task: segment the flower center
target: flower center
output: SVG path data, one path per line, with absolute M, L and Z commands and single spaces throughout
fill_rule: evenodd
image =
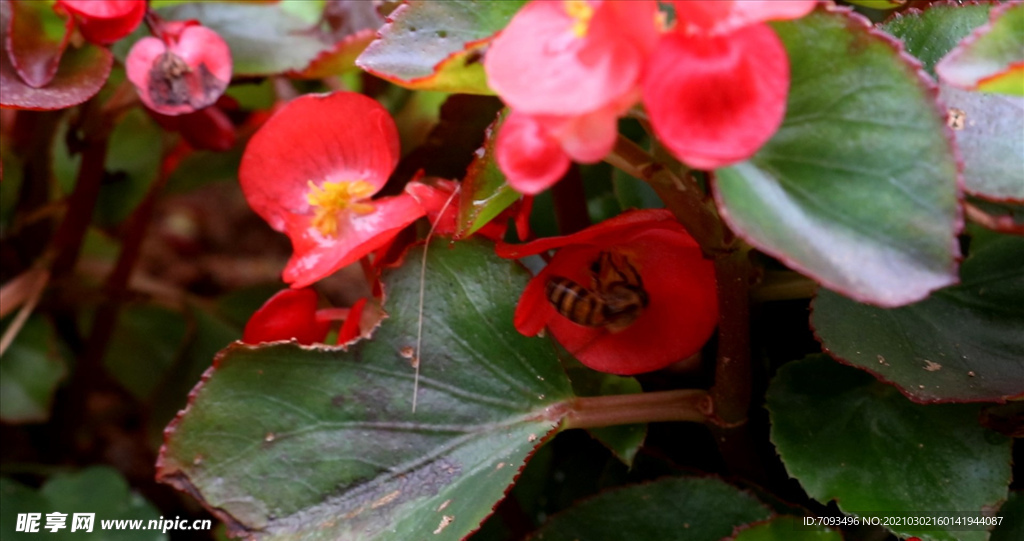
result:
M 306 197 L 307 201 L 314 209 L 315 213 L 311 223 L 322 235 L 333 238 L 338 236 L 338 227 L 339 217 L 343 211 L 349 210 L 359 214 L 368 214 L 374 211 L 374 206 L 365 200 L 374 194 L 376 190 L 375 186 L 367 181 L 347 181 L 325 182 L 319 186 L 309 180 L 308 184 L 310 189 Z
M 582 38 L 586 36 L 588 31 L 590 22 L 594 14 L 594 8 L 585 0 L 564 0 L 563 4 L 566 14 L 575 21 L 572 28 L 574 35 L 578 38 Z

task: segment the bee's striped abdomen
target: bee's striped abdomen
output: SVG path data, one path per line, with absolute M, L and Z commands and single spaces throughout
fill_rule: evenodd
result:
M 574 281 L 560 277 L 552 277 L 546 284 L 546 295 L 548 300 L 560 314 L 575 323 L 585 326 L 595 327 L 607 324 L 603 312 L 604 304 L 598 296 Z

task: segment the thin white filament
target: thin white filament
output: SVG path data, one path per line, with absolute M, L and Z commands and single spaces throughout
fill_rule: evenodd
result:
M 418 391 L 420 375 L 421 351 L 422 341 L 423 319 L 425 295 L 425 277 L 427 257 L 430 242 L 437 224 L 442 218 L 445 212 L 454 198 L 460 191 L 462 185 L 457 185 L 442 207 L 426 236 L 421 262 L 420 283 L 417 334 L 414 362 L 414 385 L 412 401 L 412 412 L 415 413 L 418 401 Z

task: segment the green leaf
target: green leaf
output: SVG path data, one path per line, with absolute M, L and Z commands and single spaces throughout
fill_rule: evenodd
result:
M 519 199 L 521 195 L 509 186 L 504 175 L 496 163 L 494 147 L 497 133 L 507 114 L 506 108 L 486 130 L 484 147 L 479 150 L 468 169 L 461 188 L 457 221 L 459 237 L 465 237 L 475 232 L 488 223 Z
M 575 394 L 582 397 L 589 396 L 621 395 L 642 393 L 643 389 L 635 378 L 602 373 L 586 367 L 572 359 L 567 370 Z M 647 436 L 647 424 L 638 424 L 620 425 L 586 429 L 590 434 L 627 466 L 632 466 L 635 456 Z
M 161 16 L 170 20 L 196 19 L 219 34 L 227 43 L 231 51 L 234 76 L 273 75 L 291 71 L 302 71 L 320 54 L 332 48 L 335 42 L 322 38 L 317 27 L 294 15 L 282 3 L 264 4 L 222 3 L 191 3 L 171 6 L 158 10 Z
M 1006 498 L 1011 474 L 1011 439 L 979 426 L 980 405 L 950 404 L 922 406 L 909 401 L 891 387 L 875 380 L 871 375 L 839 364 L 821 355 L 783 365 L 771 383 L 766 397 L 771 423 L 771 438 L 787 470 L 812 498 L 824 503 L 835 499 L 841 511 L 863 517 L 902 516 L 978 515 L 993 508 Z M 955 526 L 947 528 L 905 526 L 889 528 L 898 535 L 915 535 L 926 540 L 982 541 L 988 537 L 986 531 L 965 531 Z
M 989 199 L 1000 201 L 1024 202 L 1024 140 L 1021 135 L 1024 131 L 1024 98 L 988 93 L 959 90 L 943 83 L 940 88 L 940 99 L 949 109 L 956 139 L 963 161 L 963 175 L 965 187 L 970 193 Z
M 896 306 L 913 302 L 956 280 L 957 165 L 943 120 L 936 111 L 932 93 L 917 70 L 890 41 L 850 14 L 818 11 L 799 21 L 773 24 L 789 53 L 792 79 L 786 118 L 780 130 L 751 160 L 716 172 L 715 192 L 727 223 L 750 243 L 824 284 L 853 298 L 881 306 Z
M 843 536 L 838 532 L 823 526 L 805 526 L 803 522 L 804 519 L 790 516 L 777 516 L 767 522 L 756 524 L 744 529 L 730 539 L 734 541 L 843 541 Z
M 880 26 L 881 29 L 902 40 L 907 51 L 922 62 L 924 68 L 933 76 L 935 66 L 939 60 L 955 47 L 960 40 L 967 36 L 975 29 L 988 21 L 992 4 L 961 5 L 945 4 L 931 4 L 922 11 L 912 10 L 896 14 Z
M 148 401 L 174 363 L 185 337 L 186 329 L 185 322 L 181 314 L 158 306 L 141 305 L 127 307 L 121 310 L 104 359 L 105 366 L 113 377 L 141 401 Z
M 1018 541 L 1024 537 L 1024 494 L 1018 491 L 1011 494 L 1008 500 L 1004 503 L 997 516 L 1003 517 L 1001 523 L 993 530 L 990 541 Z
M 121 223 L 144 198 L 150 187 L 158 176 L 161 163 L 162 133 L 160 129 L 139 107 L 125 115 L 114 129 L 109 142 L 110 146 L 106 159 L 105 168 L 109 175 L 102 186 L 97 204 L 96 221 L 100 226 L 111 226 Z
M 662 541 L 668 539 L 685 539 L 691 541 L 717 541 L 729 535 L 735 527 L 752 522 L 766 519 L 771 515 L 769 509 L 751 495 L 714 478 L 667 478 L 658 481 L 609 491 L 582 502 L 552 518 L 530 539 L 537 541 L 570 541 L 584 539 L 588 541 L 620 541 L 625 538 L 635 541 Z
M 280 344 L 257 347 L 236 344 L 223 351 L 193 395 L 189 406 L 170 427 L 159 465 L 159 478 L 200 497 L 208 508 L 231 523 L 234 530 L 273 539 L 462 539 L 478 526 L 504 494 L 527 457 L 560 422 L 560 402 L 571 397 L 569 385 L 549 341 L 521 336 L 511 325 L 515 302 L 530 276 L 514 263 L 496 258 L 491 245 L 469 241 L 450 246 L 447 240 L 431 244 L 425 279 L 423 337 L 417 409 L 412 411 L 414 380 L 413 358 L 418 324 L 421 246 L 406 256 L 407 265 L 385 276 L 387 317 L 371 340 L 358 342 L 349 349 Z
M 812 325 L 826 350 L 835 357 L 870 372 L 883 381 L 892 382 L 911 399 L 918 402 L 1000 401 L 1024 395 L 1024 327 L 1024 238 L 1007 237 L 986 245 L 966 260 L 961 269 L 961 284 L 938 291 L 926 300 L 907 306 L 888 310 L 857 303 L 827 290 L 821 290 L 813 303 Z
M 960 88 L 1009 94 L 1024 98 L 1024 11 L 1024 4 L 1010 3 L 992 10 L 990 23 L 966 38 L 937 65 L 936 70 L 941 80 Z
M 941 84 L 939 99 L 946 106 L 963 162 L 963 176 L 966 189 L 973 194 L 995 200 L 1024 200 L 1024 169 L 1019 166 L 1024 153 L 1019 133 L 1024 133 L 1024 99 L 1001 95 L 966 91 Z M 934 64 L 974 29 L 987 22 L 991 5 L 933 5 L 924 11 L 911 11 L 896 17 L 884 24 L 882 28 L 904 41 L 908 52 L 919 58 L 929 72 L 934 74 Z
M 40 316 L 32 316 L 25 323 L 8 349 L 0 359 L 0 420 L 9 423 L 43 422 L 49 418 L 53 397 L 59 383 L 66 374 L 65 357 L 66 353 L 59 348 L 56 334 L 48 322 Z
M 36 537 L 82 541 L 164 541 L 169 537 L 159 529 L 146 529 L 150 521 L 159 521 L 161 517 L 157 510 L 142 497 L 131 492 L 128 485 L 118 472 L 111 467 L 93 467 L 69 474 L 58 474 L 49 479 L 39 492 L 10 479 L 0 477 L 0 539 L 32 539 Z M 18 513 L 40 513 L 39 531 L 34 533 L 16 533 Z M 71 532 L 74 513 L 94 513 L 92 532 L 78 530 Z M 44 528 L 46 524 L 46 514 L 55 512 L 66 514 L 65 528 L 54 533 Z M 101 520 L 131 520 L 140 521 L 140 530 L 103 528 Z
M 356 62 L 363 69 L 377 76 L 407 88 L 437 90 L 456 93 L 493 94 L 488 86 L 481 59 L 492 36 L 505 27 L 515 13 L 526 3 L 522 0 L 514 0 L 498 2 L 479 0 L 453 0 L 442 2 L 426 0 L 410 0 L 392 13 L 387 24 L 380 31 L 380 37 L 369 45 Z

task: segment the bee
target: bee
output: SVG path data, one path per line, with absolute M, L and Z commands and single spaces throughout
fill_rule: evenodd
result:
M 622 254 L 601 251 L 598 259 L 591 264 L 591 283 L 589 288 L 567 278 L 554 276 L 547 281 L 545 289 L 547 299 L 562 316 L 579 325 L 590 327 L 605 327 L 614 332 L 620 331 L 634 322 L 650 301 L 639 273 Z

